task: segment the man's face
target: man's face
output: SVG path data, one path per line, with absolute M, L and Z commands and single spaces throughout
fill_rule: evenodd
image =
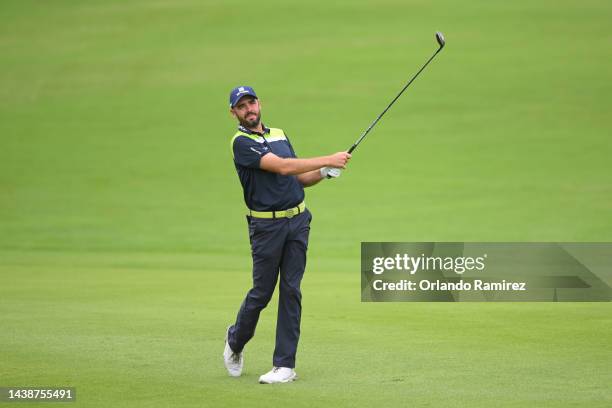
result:
M 232 115 L 239 121 L 241 125 L 248 128 L 252 128 L 258 126 L 260 122 L 261 118 L 260 105 L 259 100 L 251 96 L 244 96 L 239 100 L 231 110 Z

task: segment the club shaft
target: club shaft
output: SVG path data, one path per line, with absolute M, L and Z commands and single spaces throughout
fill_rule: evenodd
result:
M 362 134 L 359 138 L 351 147 L 348 151 L 348 153 L 352 153 L 382 117 L 386 113 L 402 94 L 418 76 L 434 58 L 442 48 L 441 46 L 427 61 L 402 89 L 386 108 L 381 112 L 378 116 L 368 127 Z

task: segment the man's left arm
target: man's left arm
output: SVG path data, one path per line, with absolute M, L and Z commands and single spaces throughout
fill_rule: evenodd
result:
M 304 187 L 308 187 L 313 186 L 320 182 L 323 178 L 320 169 L 300 174 L 296 176 L 298 180 L 302 185 Z
M 296 175 L 297 179 L 301 183 L 303 187 L 308 187 L 313 186 L 317 184 L 321 181 L 326 178 L 335 178 L 339 177 L 341 173 L 341 169 L 337 169 L 329 167 L 325 167 Z M 298 157 L 297 156 L 288 137 L 285 133 L 289 147 L 294 158 Z
M 296 176 L 299 182 L 305 187 L 309 187 L 315 185 L 325 178 L 335 178 L 339 177 L 341 173 L 341 169 L 329 167 L 323 167 L 323 168 L 300 174 Z

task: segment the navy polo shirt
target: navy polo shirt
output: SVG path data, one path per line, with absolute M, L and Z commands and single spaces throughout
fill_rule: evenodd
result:
M 260 167 L 261 158 L 270 152 L 282 158 L 296 158 L 295 153 L 287 137 L 281 129 L 269 128 L 264 127 L 264 134 L 254 132 L 240 125 L 238 131 L 233 138 L 231 144 L 235 166 L 243 188 L 244 200 L 248 208 L 255 211 L 279 211 L 294 207 L 301 203 L 304 199 L 304 188 L 294 175 L 283 175 L 263 170 Z

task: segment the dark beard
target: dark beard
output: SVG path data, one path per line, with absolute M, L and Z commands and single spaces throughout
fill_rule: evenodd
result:
M 249 128 L 253 128 L 258 126 L 260 122 L 261 118 L 261 113 L 259 113 L 256 117 L 255 119 L 251 120 L 246 119 L 242 120 L 240 120 L 240 124 L 244 127 Z

